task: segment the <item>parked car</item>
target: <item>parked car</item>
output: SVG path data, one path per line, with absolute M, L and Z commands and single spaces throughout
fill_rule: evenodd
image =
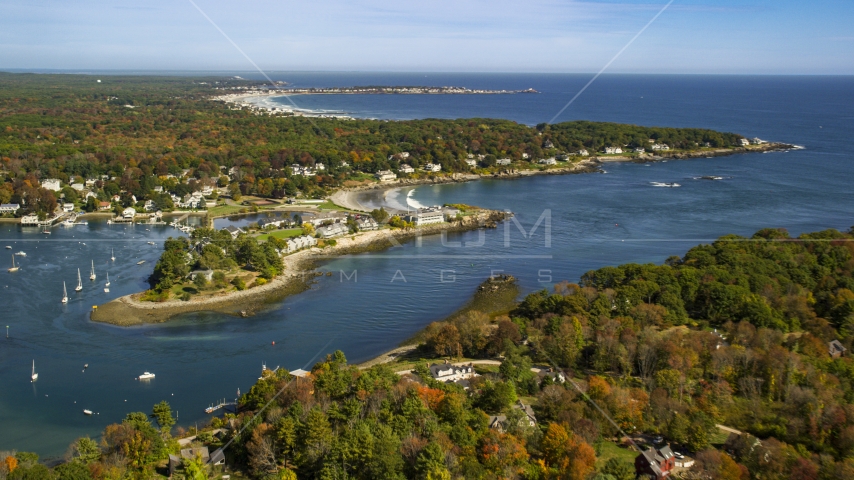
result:
M 653 442 L 657 444 L 663 443 L 664 442 L 664 438 L 660 435 L 658 435 L 653 438 Z

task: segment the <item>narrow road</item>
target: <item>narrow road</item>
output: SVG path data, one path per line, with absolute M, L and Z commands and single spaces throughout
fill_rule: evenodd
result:
M 738 435 L 742 435 L 744 433 L 740 431 L 729 427 L 723 426 L 725 425 L 716 424 L 716 427 L 726 432 L 733 433 Z

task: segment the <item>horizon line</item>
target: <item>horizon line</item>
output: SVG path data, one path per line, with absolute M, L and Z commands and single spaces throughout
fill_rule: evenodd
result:
M 56 74 L 79 75 L 106 74 L 131 74 L 140 75 L 163 74 L 243 74 L 252 75 L 258 73 L 253 70 L 229 69 L 117 69 L 81 68 L 0 68 L 0 73 L 21 74 L 29 73 L 36 74 Z M 309 69 L 305 70 L 266 70 L 272 74 L 398 74 L 471 75 L 595 75 L 594 71 L 586 72 L 524 71 L 454 71 L 432 70 L 340 70 Z M 659 77 L 674 76 L 764 77 L 854 77 L 854 73 L 717 73 L 695 72 L 656 73 L 634 72 L 614 72 L 601 74 L 604 76 L 655 76 Z

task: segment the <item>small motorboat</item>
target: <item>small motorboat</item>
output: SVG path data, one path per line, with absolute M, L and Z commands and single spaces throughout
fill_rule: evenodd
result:
M 137 262 L 137 265 L 143 265 L 145 262 L 145 260 L 144 260 Z
M 63 284 L 63 295 L 61 299 L 61 303 L 66 304 L 68 303 L 68 299 L 66 285 L 64 281 Z
M 7 271 L 11 273 L 16 272 L 20 269 L 15 265 L 14 256 L 13 254 L 12 259 L 12 266 Z
M 35 373 L 34 365 L 34 361 L 33 359 L 31 378 L 31 382 L 35 382 L 38 378 L 39 375 L 36 371 Z
M 9 245 L 8 245 L 4 247 L 6 248 L 4 249 L 10 249 L 11 251 L 12 247 Z
M 155 378 L 155 373 L 145 372 L 136 379 L 138 380 L 149 380 Z
M 84 415 L 93 415 L 93 413 L 92 411 L 88 409 L 84 409 L 83 411 Z
M 18 252 L 17 252 L 13 255 L 24 257 L 28 256 L 27 255 L 24 251 L 20 251 Z

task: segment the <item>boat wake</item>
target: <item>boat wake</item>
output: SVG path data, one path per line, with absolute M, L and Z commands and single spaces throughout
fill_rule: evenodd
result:
M 725 177 L 717 176 L 695 176 L 697 177 L 692 177 L 693 180 L 709 180 L 716 181 L 723 180 Z M 733 178 L 731 177 L 727 177 L 728 178 Z
M 651 186 L 656 187 L 668 187 L 670 188 L 681 187 L 681 185 L 677 183 L 650 182 Z

